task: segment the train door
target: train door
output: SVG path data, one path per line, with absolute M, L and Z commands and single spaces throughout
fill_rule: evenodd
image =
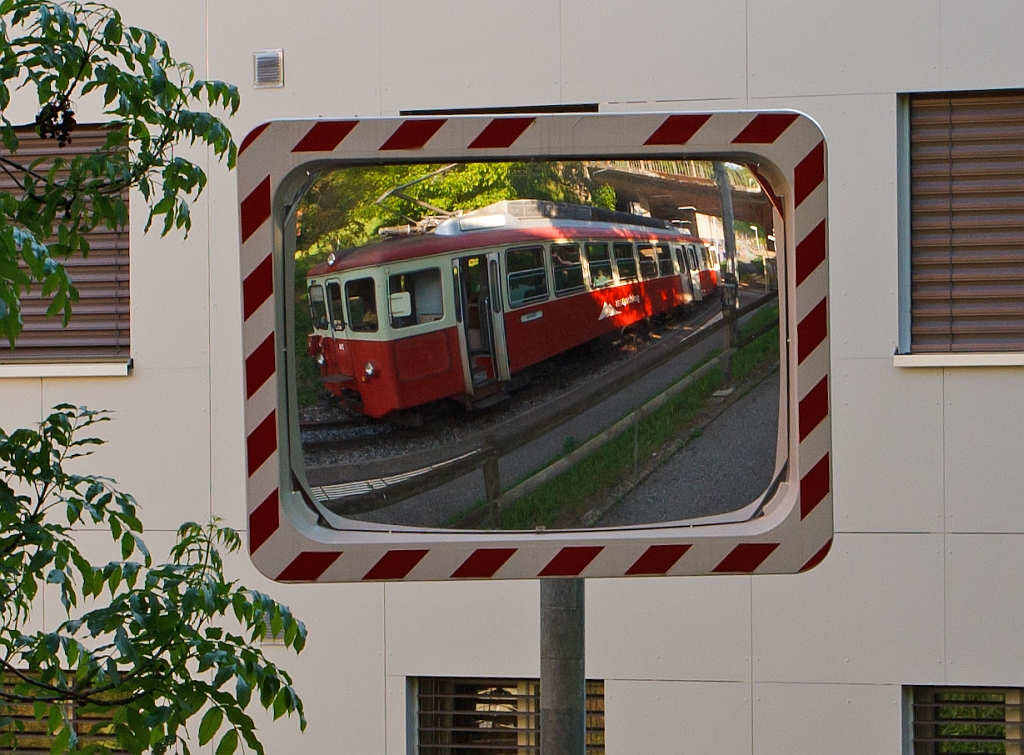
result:
M 698 300 L 697 295 L 694 290 L 690 276 L 685 253 L 682 247 L 677 246 L 673 247 L 678 268 L 678 273 L 684 297 L 688 294 L 686 301 L 690 302 Z
M 337 381 L 342 382 L 354 375 L 352 356 L 344 340 L 345 323 L 344 306 L 341 284 L 338 279 L 329 279 L 326 284 L 328 321 L 331 337 L 333 341 L 334 354 L 330 360 L 331 366 L 336 368 L 333 372 L 338 376 Z
M 695 301 L 703 301 L 703 289 L 700 279 L 700 264 L 696 248 L 694 244 L 687 244 L 685 247 L 689 273 L 689 278 Z
M 504 365 L 499 364 L 499 343 L 504 352 L 504 334 L 500 327 L 500 296 L 495 303 L 491 288 L 497 289 L 497 254 L 487 255 L 477 254 L 456 259 L 452 269 L 457 271 L 458 287 L 462 316 L 462 327 L 466 345 L 468 374 L 467 387 L 469 393 L 476 394 L 477 390 L 502 379 L 502 372 L 508 373 L 507 358 L 503 359 Z M 489 257 L 493 258 L 494 272 L 488 273 Z M 495 277 L 495 287 L 491 285 L 491 275 Z

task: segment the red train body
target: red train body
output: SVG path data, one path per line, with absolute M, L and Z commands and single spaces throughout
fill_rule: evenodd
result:
M 697 238 L 667 224 L 636 216 L 532 200 L 516 200 L 499 203 L 443 221 L 431 232 L 397 238 L 335 254 L 309 273 L 307 282 L 314 329 L 308 340 L 308 352 L 317 360 L 326 389 L 372 418 L 451 397 L 472 407 L 499 395 L 514 375 L 537 363 L 604 334 L 709 295 L 721 283 L 715 253 Z

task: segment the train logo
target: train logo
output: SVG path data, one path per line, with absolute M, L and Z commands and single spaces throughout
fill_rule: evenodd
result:
M 696 237 L 666 221 L 595 208 L 533 200 L 506 200 L 442 221 L 432 229 L 337 253 L 308 273 L 307 284 L 314 331 L 308 337 L 308 351 L 318 363 L 324 388 L 348 407 L 375 418 L 447 398 L 470 407 L 482 407 L 500 400 L 520 374 L 539 362 L 612 331 L 710 296 L 721 284 L 716 253 Z

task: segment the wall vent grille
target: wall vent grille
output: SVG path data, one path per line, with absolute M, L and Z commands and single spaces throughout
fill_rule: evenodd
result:
M 254 65 L 254 87 L 259 88 L 279 88 L 284 86 L 283 49 L 257 51 L 253 53 Z

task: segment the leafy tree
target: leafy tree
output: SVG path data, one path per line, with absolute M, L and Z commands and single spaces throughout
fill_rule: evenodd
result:
M 42 0 L 0 0 L 0 136 L 4 149 L 0 156 L 0 168 L 18 188 L 0 192 L 0 332 L 13 344 L 21 329 L 20 298 L 36 283 L 51 301 L 48 312 L 69 320 L 78 293 L 60 261 L 74 254 L 88 255 L 87 233 L 96 227 L 121 228 L 127 224 L 126 190 L 135 186 L 149 205 L 149 222 L 162 217 L 162 233 L 190 227 L 189 202 L 205 187 L 206 175 L 200 167 L 175 153 L 176 144 L 194 143 L 208 146 L 231 167 L 237 150 L 224 123 L 205 108 L 221 106 L 233 114 L 240 103 L 237 89 L 223 82 L 198 79 L 190 65 L 174 60 L 165 41 L 149 31 L 126 25 L 117 11 L 98 3 L 54 2 Z M 108 120 L 106 144 L 96 152 L 71 159 L 28 160 L 19 158 L 17 133 L 7 114 L 14 89 L 34 89 L 39 108 L 35 123 L 39 135 L 65 145 L 74 138 L 75 102 L 89 93 L 102 98 Z
M 377 240 L 377 228 L 417 220 L 430 211 L 404 197 L 410 197 L 448 212 L 473 210 L 501 200 L 528 198 L 580 204 L 591 204 L 614 209 L 614 189 L 595 183 L 583 162 L 502 163 L 473 163 L 456 165 L 445 171 L 441 165 L 407 165 L 345 168 L 330 172 L 317 180 L 303 201 L 298 229 L 300 250 L 311 252 L 317 261 L 332 249 L 362 245 Z M 406 196 L 392 196 L 377 202 L 386 192 L 422 177 L 428 177 L 401 192 Z
M 187 723 L 202 713 L 195 742 L 203 746 L 222 730 L 216 753 L 230 755 L 241 743 L 257 753 L 264 752 L 246 709 L 254 698 L 277 717 L 296 711 L 304 727 L 301 702 L 287 673 L 266 658 L 257 643 L 269 632 L 283 637 L 284 644 L 298 651 L 305 645 L 305 627 L 285 608 L 267 596 L 226 579 L 220 550 L 236 551 L 241 543 L 237 532 L 217 524 L 183 524 L 167 563 L 154 563 L 144 543 L 135 501 L 105 478 L 68 471 L 67 462 L 86 455 L 103 441 L 81 435 L 109 417 L 105 414 L 61 405 L 34 430 L 0 431 L 0 661 L 6 682 L 0 690 L 0 748 L 15 747 L 22 725 L 9 715 L 13 706 L 30 706 L 53 739 L 53 753 L 191 751 Z M 95 567 L 77 546 L 72 528 L 78 523 L 105 527 L 120 546 L 122 560 Z M 43 583 L 58 591 L 69 617 L 52 631 L 23 632 Z M 70 721 L 68 703 L 76 706 L 78 716 L 104 712 L 113 722 L 101 721 L 82 731 Z
M 305 644 L 305 628 L 279 603 L 226 578 L 222 554 L 239 549 L 239 534 L 219 523 L 182 525 L 166 563 L 154 562 L 145 545 L 135 501 L 102 477 L 75 472 L 100 439 L 83 436 L 108 419 L 106 414 L 61 404 L 37 427 L 0 434 L 0 749 L 15 747 L 25 723 L 12 713 L 29 710 L 52 738 L 52 753 L 189 751 L 217 739 L 216 755 L 230 755 L 239 747 L 263 753 L 248 707 L 257 703 L 277 717 L 295 712 L 304 728 L 303 706 L 287 673 L 265 658 L 258 643 L 270 631 L 296 652 Z M 136 187 L 149 206 L 149 222 L 160 219 L 163 233 L 190 229 L 189 204 L 205 187 L 206 173 L 174 151 L 177 144 L 198 143 L 232 166 L 237 152 L 226 125 L 206 108 L 238 109 L 238 91 L 227 83 L 197 79 L 191 66 L 174 60 L 165 42 L 150 32 L 127 25 L 116 10 L 97 3 L 0 0 L 0 168 L 17 188 L 0 192 L 0 330 L 12 346 L 21 330 L 20 299 L 35 284 L 50 301 L 50 313 L 68 321 L 78 294 L 61 261 L 75 254 L 88 255 L 87 233 L 96 227 L 121 228 L 127 223 L 126 191 Z M 36 132 L 62 146 L 76 138 L 74 103 L 87 94 L 102 99 L 108 121 L 106 144 L 94 153 L 70 159 L 26 160 L 19 155 L 17 133 L 7 114 L 13 89 L 37 96 Z M 120 548 L 121 560 L 93 565 L 73 538 L 76 525 L 105 529 Z M 68 617 L 52 630 L 28 629 L 43 585 L 59 594 Z M 86 727 L 70 715 L 105 712 L 111 721 Z M 198 729 L 190 736 L 187 724 L 198 719 Z

